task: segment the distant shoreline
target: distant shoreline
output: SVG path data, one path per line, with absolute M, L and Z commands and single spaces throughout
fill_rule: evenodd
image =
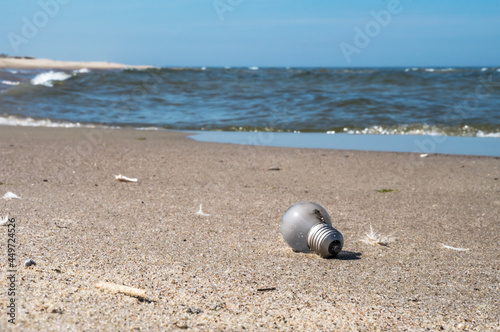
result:
M 154 68 L 154 66 L 140 65 L 130 65 L 108 62 L 85 62 L 65 61 L 61 61 L 46 59 L 42 59 L 27 57 L 0 57 L 0 69 L 8 68 L 15 69 L 50 69 L 73 70 L 77 70 L 85 68 L 90 69 L 99 69 L 103 70 L 114 69 L 143 69 Z

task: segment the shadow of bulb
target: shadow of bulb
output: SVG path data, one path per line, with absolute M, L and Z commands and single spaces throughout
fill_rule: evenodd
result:
M 288 245 L 296 252 L 314 252 L 324 258 L 334 257 L 342 250 L 343 244 L 343 237 L 341 233 L 332 227 L 330 217 L 325 209 L 316 203 L 310 202 L 299 202 L 290 207 L 283 216 L 281 223 L 281 233 Z

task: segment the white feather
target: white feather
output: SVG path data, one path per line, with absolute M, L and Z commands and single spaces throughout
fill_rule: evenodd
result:
M 397 239 L 391 235 L 383 235 L 376 233 L 378 232 L 373 231 L 372 225 L 370 225 L 370 233 L 366 234 L 365 238 L 361 239 L 360 241 L 364 243 L 376 246 L 376 245 L 385 246 L 395 241 Z
M 6 200 L 16 199 L 20 199 L 20 197 L 15 194 L 11 192 L 7 192 L 2 198 Z
M 8 219 L 8 214 L 4 219 L 0 219 L 0 226 L 3 226 L 7 225 L 9 217 Z
M 450 246 L 443 244 L 442 245 L 443 247 L 447 249 L 458 251 L 468 251 L 471 249 L 465 248 L 459 248 Z
M 199 209 L 196 213 L 197 215 L 204 216 L 210 216 L 210 214 L 207 214 L 203 212 L 202 208 L 202 204 L 201 203 Z

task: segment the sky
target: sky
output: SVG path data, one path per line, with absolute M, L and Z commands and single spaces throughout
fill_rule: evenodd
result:
M 355 0 L 142 0 L 26 0 L 22 1 L 0 0 L 0 53 L 19 56 L 30 56 L 72 61 L 110 61 L 134 65 L 183 66 L 362 67 L 489 66 L 500 66 L 500 0 Z

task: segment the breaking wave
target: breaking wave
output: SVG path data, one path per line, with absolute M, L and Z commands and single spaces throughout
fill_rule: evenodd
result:
M 415 135 L 438 136 L 454 136 L 477 137 L 493 137 L 495 138 L 500 137 L 500 128 L 492 131 L 484 128 L 482 129 L 466 125 L 460 126 L 432 126 L 425 124 L 415 124 L 413 125 L 381 126 L 373 126 L 361 129 L 358 129 L 345 127 L 338 130 L 333 130 L 327 131 L 327 134 L 343 133 L 363 135 L 368 134 L 375 135 Z
M 13 116 L 0 116 L 0 125 L 13 126 L 36 127 L 50 127 L 55 128 L 53 127 L 66 128 L 93 128 L 97 126 L 90 124 L 84 124 L 68 122 L 60 122 L 47 119 L 20 118 Z
M 41 73 L 37 75 L 32 79 L 31 80 L 31 84 L 36 85 L 43 85 L 49 87 L 53 87 L 53 82 L 56 81 L 63 81 L 73 76 L 64 72 L 58 72 L 50 71 L 48 72 Z
M 9 85 L 13 86 L 21 84 L 19 83 L 21 82 L 16 82 L 4 80 L 3 79 L 0 83 L 1 83 L 5 85 Z

